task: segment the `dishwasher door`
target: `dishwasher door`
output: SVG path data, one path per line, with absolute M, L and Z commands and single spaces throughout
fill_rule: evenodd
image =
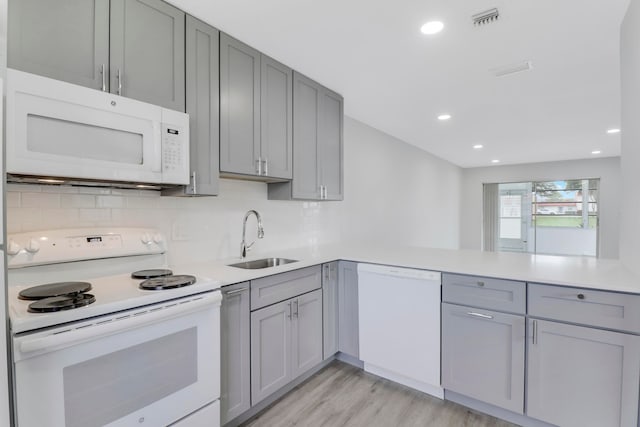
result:
M 438 397 L 443 397 L 440 379 L 440 323 L 441 273 L 437 272 L 368 264 L 358 264 L 360 357 L 364 363 L 365 370 L 372 373 Z

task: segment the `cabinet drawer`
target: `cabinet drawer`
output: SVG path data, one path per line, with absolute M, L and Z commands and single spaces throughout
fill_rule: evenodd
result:
M 526 305 L 526 287 L 524 282 L 513 281 L 509 280 L 489 278 L 477 276 L 470 276 L 444 273 L 442 277 L 443 284 L 442 297 L 443 301 L 458 304 L 466 305 L 488 309 L 516 313 L 525 313 Z
M 318 265 L 258 279 L 251 281 L 251 310 L 258 309 L 296 296 L 313 290 L 321 288 L 321 266 Z
M 640 295 L 622 294 L 609 292 L 540 284 L 528 284 L 528 311 L 529 315 L 607 328 L 640 333 Z

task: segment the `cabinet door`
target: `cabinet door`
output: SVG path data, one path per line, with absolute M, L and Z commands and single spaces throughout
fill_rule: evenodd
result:
M 111 80 L 111 92 L 179 111 L 185 111 L 185 14 L 180 10 L 160 0 L 111 0 L 110 76 Z
M 292 347 L 292 364 L 293 378 L 299 376 L 320 363 L 323 359 L 322 309 L 322 291 L 320 289 L 298 297 L 293 300 Z
M 262 166 L 258 164 L 260 153 L 260 52 L 223 33 L 220 37 L 220 171 L 234 174 L 257 175 Z
M 631 335 L 541 320 L 529 320 L 529 328 L 533 335 L 528 348 L 527 415 L 562 427 L 637 427 L 640 368 L 640 336 Z
M 510 315 L 481 309 L 442 303 L 442 384 L 444 388 L 514 412 L 522 414 L 524 409 L 525 326 L 525 316 Z
M 253 406 L 292 380 L 291 364 L 291 331 L 292 299 L 260 309 L 251 313 L 251 398 Z
M 321 109 L 319 135 L 319 154 L 320 182 L 326 189 L 326 200 L 343 200 L 343 98 L 339 95 L 325 88 L 324 89 L 321 96 Z
M 233 419 L 250 408 L 250 310 L 249 301 L 250 295 L 249 282 L 247 282 L 223 288 L 223 298 L 221 311 L 221 423 L 223 424 Z
M 292 104 L 293 100 L 292 93 L 292 69 L 262 54 L 261 59 L 261 150 L 260 156 L 263 162 L 263 174 L 270 177 L 292 179 L 292 121 L 293 117 Z
M 109 0 L 10 0 L 8 4 L 8 52 L 7 63 L 8 67 L 96 89 L 103 89 L 103 76 L 105 89 L 108 90 L 109 40 Z
M 318 165 L 318 158 L 320 99 L 322 92 L 322 86 L 301 74 L 294 72 L 294 87 L 293 91 L 294 101 L 293 106 L 294 110 L 293 133 L 294 152 L 293 165 L 292 198 L 297 199 L 320 199 L 320 187 Z
M 187 16 L 186 32 L 186 111 L 190 117 L 190 149 L 191 183 L 187 189 L 187 194 L 208 195 L 217 195 L 219 188 L 219 31 L 212 27 L 190 16 Z
M 344 261 L 339 261 L 338 288 L 338 308 L 339 330 L 339 351 L 359 359 L 359 326 L 358 295 L 358 284 L 357 263 Z
M 339 320 L 338 315 L 338 262 L 332 262 L 323 264 L 322 290 L 323 294 L 323 359 L 327 359 L 333 356 L 338 350 L 338 324 Z

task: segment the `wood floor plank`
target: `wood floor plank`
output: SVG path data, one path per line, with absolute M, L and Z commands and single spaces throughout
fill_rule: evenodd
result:
M 291 427 L 295 426 L 314 427 L 518 427 L 513 424 L 471 410 L 455 403 L 441 400 L 420 392 L 367 373 L 350 365 L 335 361 L 281 398 L 257 416 L 245 423 L 242 427 Z

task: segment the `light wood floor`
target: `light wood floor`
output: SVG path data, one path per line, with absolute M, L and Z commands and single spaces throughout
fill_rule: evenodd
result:
M 284 396 L 256 417 L 245 423 L 242 427 L 278 427 L 293 426 L 316 427 L 324 426 L 329 427 L 514 427 L 514 425 L 483 414 L 477 413 L 455 403 L 441 400 L 367 373 L 349 365 L 336 361 Z

